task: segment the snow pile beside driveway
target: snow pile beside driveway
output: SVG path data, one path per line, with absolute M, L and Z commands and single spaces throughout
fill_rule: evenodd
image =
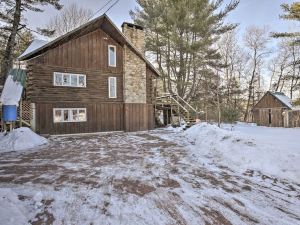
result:
M 41 145 L 46 144 L 48 143 L 47 139 L 38 135 L 31 130 L 31 129 L 24 127 L 16 129 L 8 133 L 0 133 L 0 152 L 16 151 L 20 151 L 35 148 Z
M 255 128 L 256 127 L 251 126 L 245 127 L 241 132 L 234 129 L 233 131 L 222 129 L 216 126 L 205 123 L 201 123 L 190 128 L 184 133 L 193 144 L 192 149 L 194 155 L 200 159 L 204 156 L 208 157 L 220 164 L 232 168 L 237 171 L 244 172 L 249 169 L 252 170 L 257 170 L 266 175 L 277 176 L 281 178 L 293 180 L 299 182 L 300 178 L 300 147 L 296 148 L 296 142 L 298 141 L 299 129 L 293 129 L 293 131 L 289 131 L 290 135 L 294 135 L 294 143 L 284 143 L 286 139 L 270 135 L 275 128 L 268 128 L 271 132 L 260 132 L 260 138 L 245 131 L 244 130 Z M 282 144 L 280 145 L 276 144 L 276 137 Z M 282 137 L 284 137 L 284 132 L 288 132 L 282 128 Z M 264 133 L 268 133 L 268 135 L 264 135 Z M 264 129 L 262 128 L 256 128 L 257 129 Z

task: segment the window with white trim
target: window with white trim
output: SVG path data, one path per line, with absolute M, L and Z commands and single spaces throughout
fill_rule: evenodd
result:
M 53 111 L 53 119 L 54 123 L 71 122 L 83 122 L 87 121 L 86 110 L 86 108 L 54 108 Z
M 117 98 L 117 81 L 116 77 L 109 77 L 108 80 L 109 96 L 109 98 Z
M 112 45 L 108 45 L 108 65 L 112 67 L 116 67 L 116 46 Z
M 76 87 L 86 87 L 86 75 L 82 74 L 63 73 L 59 72 L 54 72 L 53 75 L 53 85 L 55 86 L 59 86 Z

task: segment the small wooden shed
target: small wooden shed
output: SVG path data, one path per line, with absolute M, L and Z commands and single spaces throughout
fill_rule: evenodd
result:
M 281 92 L 271 92 L 269 91 L 265 93 L 265 94 L 259 101 L 252 109 L 253 121 L 255 123 L 258 125 L 266 126 L 279 127 L 284 127 L 285 125 L 285 116 L 286 111 L 291 110 L 292 110 L 292 106 L 291 99 L 283 93 Z

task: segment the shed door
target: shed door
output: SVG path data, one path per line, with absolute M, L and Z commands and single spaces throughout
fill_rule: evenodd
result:
M 273 110 L 269 109 L 268 119 L 269 123 L 270 126 L 272 123 L 272 111 Z

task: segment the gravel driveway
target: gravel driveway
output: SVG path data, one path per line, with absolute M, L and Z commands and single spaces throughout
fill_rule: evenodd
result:
M 128 133 L 115 133 L 91 135 L 50 137 L 50 144 L 39 150 L 34 150 L 21 153 L 4 153 L 0 155 L 0 191 L 2 197 L 1 202 L 9 201 L 4 193 L 16 194 L 18 202 L 12 202 L 12 208 L 17 204 L 22 215 L 22 220 L 14 214 L 4 214 L 4 210 L 0 208 L 0 216 L 10 217 L 15 225 L 21 220 L 22 224 L 140 224 L 275 224 L 300 224 L 300 185 L 286 181 L 266 176 L 255 171 L 245 171 L 242 175 L 226 167 L 217 165 L 213 159 L 206 158 L 199 162 L 189 150 L 190 143 L 181 135 L 164 129 L 148 132 Z

